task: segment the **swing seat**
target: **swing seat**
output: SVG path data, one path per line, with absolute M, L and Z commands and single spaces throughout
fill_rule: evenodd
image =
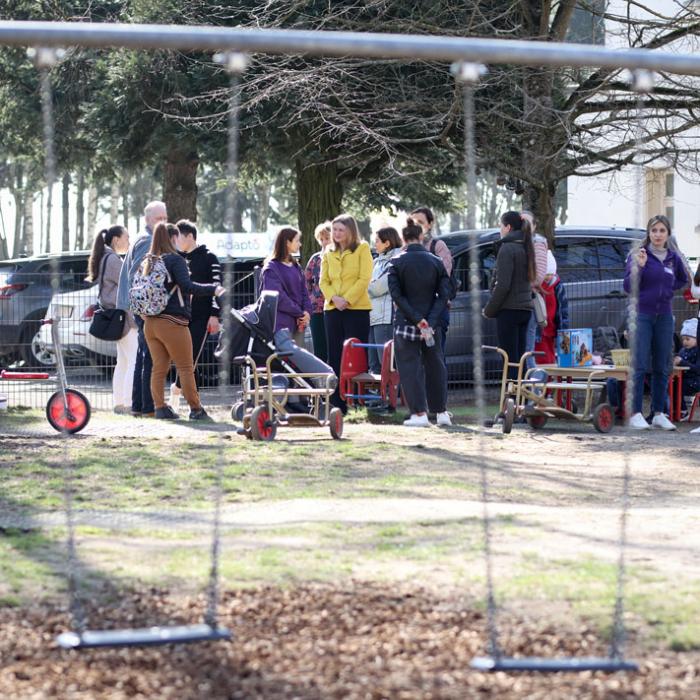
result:
M 510 657 L 475 657 L 469 665 L 476 670 L 492 672 L 502 671 L 507 672 L 567 672 L 600 671 L 610 673 L 621 671 L 638 671 L 638 665 L 630 661 L 606 657 L 555 658 L 529 657 L 514 658 Z
M 227 640 L 231 638 L 231 632 L 225 628 L 219 627 L 214 628 L 206 624 L 192 624 L 194 625 L 155 627 L 135 629 L 99 630 L 87 630 L 81 634 L 74 632 L 64 632 L 56 638 L 59 646 L 65 649 L 79 649 L 88 648 L 146 646 L 187 643 L 209 641 Z

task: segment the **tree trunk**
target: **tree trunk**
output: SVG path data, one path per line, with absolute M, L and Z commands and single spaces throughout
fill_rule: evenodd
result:
M 22 247 L 19 252 L 23 254 L 29 254 L 34 252 L 34 231 L 33 208 L 34 201 L 32 192 L 25 191 L 24 202 L 24 219 Z M 40 202 L 40 206 L 43 208 L 43 202 Z
M 70 251 L 70 222 L 69 212 L 70 204 L 70 187 L 71 179 L 69 173 L 65 173 L 62 178 L 62 244 L 61 251 Z
M 302 260 L 306 261 L 318 248 L 313 235 L 315 227 L 319 224 L 338 215 L 341 210 L 343 191 L 342 185 L 337 176 L 337 168 L 334 163 L 324 164 L 308 164 L 297 158 L 296 163 L 296 185 L 298 205 L 298 224 L 302 234 Z
M 76 237 L 75 246 L 76 250 L 82 250 L 86 248 L 85 231 L 85 208 L 84 204 L 85 184 L 85 175 L 81 170 L 78 174 L 77 187 L 76 210 Z
M 13 246 L 12 248 L 14 257 L 18 257 L 26 248 L 22 239 L 23 230 L 24 198 L 26 194 L 24 188 L 22 166 L 18 165 L 15 170 L 10 189 L 15 205 L 15 216 Z
M 526 185 L 523 197 L 523 209 L 529 210 L 534 212 L 538 222 L 537 231 L 548 239 L 550 246 L 553 245 L 555 225 L 555 206 L 556 182 L 548 182 L 544 187 L 536 187 L 532 185 Z
M 129 209 L 130 177 L 125 175 L 122 181 L 122 208 L 123 218 L 122 223 L 128 230 L 130 213 Z
M 523 141 L 526 146 L 523 151 L 523 170 L 526 174 L 525 191 L 523 195 L 523 208 L 533 211 L 538 222 L 538 232 L 547 237 L 551 244 L 554 238 L 555 208 L 554 198 L 558 179 L 557 170 L 557 161 L 565 150 L 566 136 L 560 122 L 552 107 L 553 81 L 554 75 L 552 70 L 526 68 L 524 82 L 524 123 L 531 125 L 531 129 L 525 131 Z
M 115 225 L 118 221 L 119 206 L 120 188 L 118 181 L 113 181 L 110 190 L 110 215 L 109 226 Z
M 461 216 L 459 212 L 451 212 L 449 216 L 449 225 L 450 231 L 455 231 L 460 230 L 461 226 Z
M 47 253 L 51 252 L 52 213 L 52 206 L 53 184 L 49 184 L 47 187 L 46 210 L 45 231 L 45 237 L 43 243 L 42 252 Z
M 263 232 L 267 230 L 268 224 L 270 205 L 270 185 L 266 183 L 254 185 L 254 204 L 251 208 L 251 232 Z
M 92 244 L 92 241 L 96 233 L 95 229 L 96 225 L 98 209 L 98 190 L 95 182 L 91 182 L 88 189 L 87 227 L 87 234 L 86 247 L 90 248 Z
M 168 220 L 174 222 L 183 218 L 196 221 L 197 215 L 196 202 L 198 189 L 196 179 L 198 164 L 198 154 L 195 149 L 185 146 L 173 146 L 167 154 L 164 172 L 164 201 L 166 205 L 168 214 Z

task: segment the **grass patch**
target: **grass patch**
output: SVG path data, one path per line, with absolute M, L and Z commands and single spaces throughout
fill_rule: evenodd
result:
M 603 633 L 610 635 L 612 612 L 614 608 L 617 582 L 617 568 L 615 564 L 592 558 L 547 560 L 535 553 L 525 553 L 515 575 L 498 583 L 499 595 L 507 599 L 567 602 L 575 614 L 592 620 Z M 676 651 L 700 649 L 700 581 L 690 581 L 675 586 L 667 577 L 654 570 L 640 567 L 628 567 L 626 579 L 625 612 L 632 618 L 627 623 L 634 627 L 643 628 L 646 636 Z

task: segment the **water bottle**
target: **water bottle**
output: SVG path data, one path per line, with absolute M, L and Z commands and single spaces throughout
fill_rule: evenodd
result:
M 434 333 L 432 328 L 426 323 L 425 325 L 421 325 L 420 328 L 422 338 L 426 345 L 426 347 L 431 347 L 435 345 Z

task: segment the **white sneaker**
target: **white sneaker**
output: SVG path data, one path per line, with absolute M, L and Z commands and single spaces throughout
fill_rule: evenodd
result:
M 628 426 L 633 429 L 638 430 L 647 430 L 651 429 L 651 427 L 644 417 L 642 413 L 635 413 L 629 421 Z
M 652 420 L 652 427 L 668 431 L 672 431 L 676 430 L 676 426 L 672 423 L 666 415 L 662 413 L 659 413 L 654 416 Z
M 450 414 L 446 411 L 437 413 L 436 418 L 436 422 L 438 426 L 451 426 L 452 424 Z
M 403 425 L 411 427 L 428 427 L 431 425 L 428 418 L 427 414 L 422 415 L 412 414 L 409 418 L 403 421 Z
M 698 427 L 691 430 L 690 433 L 699 434 L 700 434 L 700 427 Z

